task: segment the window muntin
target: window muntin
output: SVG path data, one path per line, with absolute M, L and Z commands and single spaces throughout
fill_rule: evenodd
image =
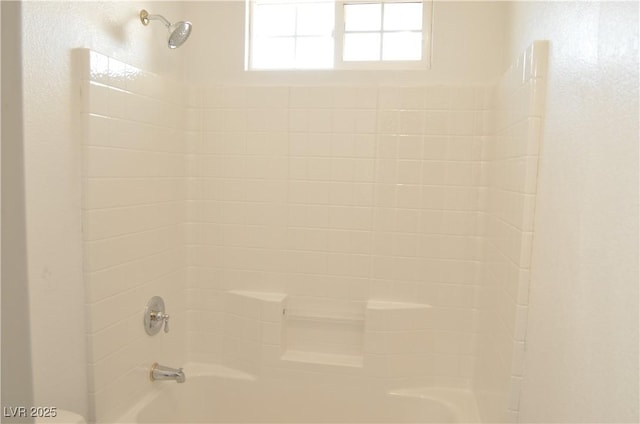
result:
M 342 60 L 346 62 L 359 61 L 421 61 L 423 53 L 423 1 L 417 1 L 389 2 L 379 1 L 374 3 L 364 2 L 344 3 L 344 46 L 342 56 Z
M 251 68 L 258 69 L 332 68 L 334 58 L 334 45 L 333 32 L 335 15 L 333 1 L 303 1 L 295 0 L 285 1 L 263 0 L 251 0 L 250 60 Z

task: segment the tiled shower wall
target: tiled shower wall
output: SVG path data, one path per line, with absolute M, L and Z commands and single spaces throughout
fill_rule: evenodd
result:
M 545 45 L 535 44 L 495 87 L 476 86 L 346 87 L 228 86 L 182 90 L 182 85 L 86 50 L 77 51 L 81 75 L 84 169 L 83 230 L 84 236 L 91 413 L 98 421 L 111 421 L 152 388 L 147 381 L 148 366 L 155 361 L 180 366 L 187 360 L 214 361 L 265 375 L 309 371 L 383 379 L 397 387 L 429 384 L 475 388 L 484 420 L 502 421 L 508 404 L 510 419 L 516 419 L 522 361 L 539 132 L 541 124 Z M 310 305 L 323 313 L 362 312 L 385 320 L 371 299 L 415 304 L 424 326 L 383 332 L 365 324 L 364 362 L 362 368 L 292 364 L 281 360 L 283 340 L 277 340 L 281 292 L 290 306 Z M 149 297 L 159 294 L 165 298 L 173 330 L 150 338 L 142 330 L 141 313 Z M 254 309 L 259 298 L 268 299 L 269 311 Z
M 542 122 L 546 86 L 547 42 L 536 41 L 526 50 L 501 78 L 494 91 L 492 108 L 494 115 L 484 143 L 483 158 L 484 168 L 482 196 L 483 264 L 480 282 L 479 311 L 478 361 L 475 372 L 474 387 L 481 416 L 484 422 L 517 422 L 521 382 L 524 374 L 524 362 L 533 230 Z
M 458 386 L 470 386 L 475 361 L 476 303 L 481 244 L 478 220 L 482 138 L 490 89 L 482 86 L 380 87 L 272 87 L 224 86 L 193 90 L 188 111 L 190 159 L 189 218 L 189 350 L 192 360 L 216 360 L 254 372 L 261 368 L 260 358 L 251 355 L 260 343 L 241 343 L 225 335 L 224 291 L 237 290 L 287 293 L 290 302 L 315 302 L 326 307 L 362 307 L 368 298 L 422 303 L 434 306 L 429 333 L 421 335 L 431 348 L 416 354 L 409 339 L 398 345 L 399 355 L 405 354 L 397 369 L 410 362 L 417 365 L 402 376 L 415 382 L 434 382 Z
M 186 210 L 186 167 L 184 137 L 182 91 L 178 83 L 143 71 L 103 55 L 84 49 L 74 52 L 78 68 L 81 72 L 83 174 L 83 203 L 84 273 L 86 292 L 90 421 L 111 422 L 150 389 L 148 370 L 153 362 L 179 366 L 185 362 L 186 307 L 185 294 L 186 281 L 185 232 Z M 143 329 L 142 312 L 148 300 L 155 295 L 163 295 L 170 318 L 171 332 L 149 337 Z

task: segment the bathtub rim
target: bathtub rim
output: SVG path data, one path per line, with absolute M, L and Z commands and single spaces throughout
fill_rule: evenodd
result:
M 442 405 L 451 411 L 454 418 L 454 423 L 480 423 L 476 400 L 471 390 L 446 387 L 415 387 L 411 388 L 398 388 L 385 391 L 387 395 L 394 396 L 428 400 Z M 189 378 L 204 377 L 211 377 L 221 379 L 227 379 L 251 382 L 257 382 L 259 377 L 242 371 L 214 363 L 188 362 L 183 367 L 186 374 L 186 380 L 184 384 L 188 384 Z M 176 383 L 170 382 L 159 382 L 151 391 L 143 396 L 131 407 L 118 417 L 114 424 L 140 424 L 137 420 L 139 415 L 151 402 Z M 367 424 L 366 420 L 358 423 L 351 422 L 343 424 Z M 259 422 L 243 422 L 242 424 L 264 424 Z M 330 424 L 342 424 L 339 422 L 330 422 Z M 314 422 L 305 424 L 323 424 Z M 226 424 L 221 422 L 215 424 Z

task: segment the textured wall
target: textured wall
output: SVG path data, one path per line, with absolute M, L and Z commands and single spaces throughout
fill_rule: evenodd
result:
M 638 48 L 638 4 L 634 2 L 556 3 L 518 2 L 512 4 L 510 43 L 511 56 L 515 57 L 532 39 L 548 39 L 550 43 L 548 86 L 536 215 L 526 359 L 520 417 L 522 422 L 638 422 L 639 375 L 638 371 L 639 325 L 638 312 Z
M 166 31 L 161 25 L 147 28 L 140 24 L 138 14 L 140 8 L 150 4 L 115 2 L 23 2 L 23 29 L 24 135 L 29 292 L 31 304 L 31 330 L 34 384 L 34 402 L 39 405 L 51 405 L 87 414 L 86 347 L 84 297 L 82 269 L 81 202 L 81 151 L 77 132 L 79 128 L 79 87 L 76 76 L 72 75 L 71 58 L 72 48 L 90 47 L 149 70 L 178 77 L 182 73 L 181 51 L 170 51 L 165 47 Z M 156 3 L 156 11 L 172 18 L 182 17 L 182 5 L 177 3 Z
M 1 143 L 2 167 L 2 187 L 1 192 L 2 210 L 1 219 L 2 231 L 1 235 L 2 255 L 2 341 L 2 406 L 27 406 L 33 404 L 33 389 L 29 311 L 29 294 L 28 289 L 25 203 L 24 158 L 22 106 L 22 80 L 20 35 L 21 29 L 20 13 L 22 4 L 15 2 L 3 2 L 0 6 L 2 13 L 2 114 Z M 34 422 L 29 418 L 14 420 L 18 422 Z M 8 419 L 2 417 L 3 423 Z

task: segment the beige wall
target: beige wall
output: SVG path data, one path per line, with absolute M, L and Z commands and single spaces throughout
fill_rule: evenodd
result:
M 82 270 L 80 148 L 75 132 L 77 126 L 79 90 L 71 71 L 71 50 L 78 47 L 89 47 L 148 70 L 177 77 L 181 76 L 183 51 L 170 51 L 165 46 L 165 29 L 160 25 L 144 28 L 137 18 L 140 7 L 148 7 L 152 12 L 165 14 L 171 19 L 182 18 L 182 5 L 174 3 L 82 2 L 23 2 L 24 134 L 28 260 L 34 385 L 34 402 L 38 405 L 51 405 L 87 414 L 87 396 L 84 293 Z
M 520 409 L 520 422 L 638 422 L 638 46 L 638 4 L 634 2 L 555 3 L 519 2 L 511 5 L 510 51 L 512 58 L 534 39 L 550 39 L 549 77 L 536 215 L 525 370 Z
M 33 400 L 30 346 L 29 315 L 29 302 L 26 270 L 27 266 L 26 257 L 23 147 L 22 143 L 23 133 L 21 103 L 22 74 L 20 64 L 21 51 L 20 38 L 21 23 L 19 18 L 21 5 L 17 2 L 2 2 L 2 58 L 3 64 L 1 84 L 2 98 L 2 140 L 1 148 L 2 158 L 2 179 L 1 198 L 3 206 L 1 215 L 2 227 L 1 243 L 3 248 L 1 277 L 2 283 L 2 314 L 3 318 L 2 337 L 2 382 L 1 386 L 3 406 L 18 405 L 31 405 Z M 24 418 L 14 422 L 32 422 L 32 419 Z
M 236 83 L 271 83 L 283 85 L 298 84 L 400 84 L 459 83 L 470 84 L 491 82 L 504 72 L 504 55 L 507 3 L 476 1 L 467 2 L 447 1 L 434 1 L 432 68 L 425 71 L 362 71 L 342 71 L 244 72 L 244 51 L 245 15 L 244 0 L 225 1 L 205 1 L 187 3 L 187 13 L 195 28 L 189 43 L 187 77 L 189 82 L 209 84 Z

